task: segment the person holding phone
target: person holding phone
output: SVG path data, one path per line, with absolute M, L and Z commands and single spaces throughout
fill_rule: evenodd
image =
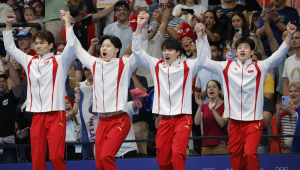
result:
M 191 25 L 191 21 L 194 14 L 197 18 L 198 17 L 202 16 L 200 14 L 205 12 L 206 10 L 204 6 L 200 5 L 198 0 L 183 0 L 181 4 L 176 5 L 173 11 L 172 15 L 175 16 L 179 17 L 185 20 L 185 22 L 186 22 Z
M 222 5 L 214 8 L 213 11 L 216 12 L 220 26 L 221 30 L 222 28 L 222 33 L 221 38 L 223 42 L 226 38 L 228 34 L 227 33 L 228 27 L 231 21 L 230 20 L 231 16 L 232 18 L 233 13 L 238 11 L 244 14 L 244 16 L 246 20 L 247 25 L 249 25 L 249 21 L 247 8 L 245 6 L 234 3 L 237 1 L 233 0 L 222 0 Z
M 293 135 L 297 124 L 298 116 L 300 109 L 300 82 L 292 82 L 289 86 L 289 91 L 288 96 L 282 96 L 281 102 L 278 101 L 277 105 L 276 106 L 276 114 L 273 116 L 271 125 L 272 129 L 272 135 Z M 271 148 L 270 153 L 291 153 L 291 139 L 293 138 L 284 137 L 282 138 L 272 138 L 271 141 Z
M 239 39 L 241 38 L 245 38 L 249 36 L 254 33 L 250 33 L 246 18 L 242 12 L 238 11 L 236 12 L 234 12 L 229 21 L 229 28 L 227 31 L 227 37 L 224 43 L 225 45 L 223 53 L 224 60 L 226 60 L 226 55 L 228 51 L 229 53 L 230 48 L 233 49 L 235 49 L 235 43 L 233 43 L 234 39 L 235 38 Z

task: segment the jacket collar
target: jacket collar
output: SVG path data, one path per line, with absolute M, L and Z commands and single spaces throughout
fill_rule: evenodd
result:
M 44 54 L 43 56 L 39 55 L 38 54 L 39 58 L 40 59 L 47 59 L 54 56 L 54 53 L 52 52 L 50 53 Z
M 244 66 L 246 66 L 252 63 L 252 59 L 251 58 L 247 60 L 246 61 L 244 64 Z M 237 62 L 241 67 L 243 65 L 241 61 L 238 59 L 237 58 Z
M 176 65 L 180 64 L 181 60 L 179 57 L 178 59 L 174 61 L 171 65 L 172 66 L 170 66 L 166 63 L 164 62 L 167 67 L 172 67 L 176 66 Z

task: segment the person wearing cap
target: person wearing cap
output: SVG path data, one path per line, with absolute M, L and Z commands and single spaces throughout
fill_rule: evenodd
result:
M 27 89 L 27 102 L 26 111 L 30 112 L 34 112 L 31 128 L 30 128 L 32 164 L 34 170 L 46 170 L 46 157 L 47 145 L 49 149 L 49 158 L 54 169 L 58 169 L 62 170 L 66 169 L 66 164 L 64 158 L 66 127 L 66 120 L 64 100 L 65 84 L 69 68 L 74 58 L 74 36 L 68 36 L 68 43 L 61 55 L 55 55 L 51 52 L 54 44 L 54 37 L 52 33 L 46 30 L 42 31 L 37 31 L 33 38 L 35 42 L 35 48 L 38 55 L 32 56 L 16 48 L 12 34 L 12 23 L 15 21 L 16 17 L 12 12 L 5 15 L 6 25 L 6 30 L 3 35 L 5 50 L 19 63 L 23 66 L 27 75 L 28 86 Z M 73 30 L 70 23 L 71 15 L 67 13 L 68 17 L 62 15 L 62 19 L 65 23 L 68 35 Z
M 180 27 L 178 31 L 178 39 L 180 43 L 181 41 L 182 47 L 182 54 L 180 57 L 183 61 L 189 58 L 192 59 L 193 59 L 197 58 L 197 54 L 195 42 L 196 38 L 192 28 L 187 22 L 183 22 Z
M 113 23 L 106 26 L 103 32 L 104 36 L 106 34 L 110 34 L 114 35 L 120 39 L 122 43 L 122 47 L 120 50 L 120 56 L 122 57 L 127 47 L 131 42 L 132 32 L 129 21 L 130 10 L 129 5 L 125 2 L 127 1 L 117 1 L 114 5 L 114 10 L 115 14 L 117 17 L 117 21 Z
M 20 49 L 21 50 L 29 55 L 33 56 L 37 55 L 36 51 L 31 48 L 32 40 L 31 41 L 32 33 L 26 30 L 22 30 L 24 31 L 19 32 L 17 36 L 14 36 L 17 38 L 18 44 L 18 45 Z M 24 68 L 22 68 L 22 71 L 21 78 L 26 79 L 27 79 L 26 73 Z
M 18 103 L 18 99 L 20 95 L 21 92 L 20 87 L 20 81 L 19 77 L 11 64 L 9 60 L 10 60 L 9 56 L 7 54 L 6 59 L 6 61 L 8 65 L 10 73 L 14 83 L 13 87 L 11 89 L 7 89 L 7 81 L 8 77 L 3 71 L 5 70 L 0 70 L 0 145 L 13 145 L 15 144 L 15 140 L 14 133 L 15 132 L 16 108 Z M 0 149 L 0 163 L 13 163 L 17 162 L 17 152 L 15 148 L 5 148 L 4 150 Z
M 177 58 L 179 57 L 181 50 L 181 45 L 177 40 L 167 39 L 162 43 L 161 48 L 163 52 L 164 60 L 160 60 L 154 57 L 149 56 L 144 50 L 140 48 L 141 40 L 141 33 L 148 30 L 144 28 L 146 27 L 149 15 L 145 12 L 141 12 L 138 17 L 138 24 L 137 29 L 132 38 L 132 51 L 134 55 L 144 66 L 150 70 L 154 80 L 154 85 L 155 89 L 154 94 L 154 98 L 152 112 L 163 116 L 162 117 L 158 127 L 156 139 L 157 157 L 159 165 L 160 170 L 170 170 L 174 168 L 176 170 L 184 170 L 186 157 L 187 155 L 186 150 L 191 132 L 193 123 L 191 106 L 192 80 L 201 68 L 199 63 L 202 62 L 198 58 L 193 60 L 189 59 L 183 61 Z M 173 3 L 169 0 L 166 5 L 168 9 L 173 8 Z
M 80 126 L 76 117 L 77 111 L 78 113 L 79 105 L 80 93 L 77 87 L 74 90 L 76 95 L 75 100 L 75 101 L 69 97 L 67 96 L 65 96 L 65 103 L 66 123 L 66 136 L 65 141 L 68 142 L 76 142 L 81 140 L 81 131 Z M 75 150 L 76 146 L 71 145 L 67 145 L 66 148 L 66 159 L 69 160 L 75 160 L 82 159 L 82 154 L 80 153 L 76 153 Z

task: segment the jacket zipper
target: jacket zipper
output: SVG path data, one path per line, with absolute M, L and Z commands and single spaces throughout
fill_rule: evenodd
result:
M 170 93 L 170 85 L 169 72 L 169 67 L 168 69 L 168 76 L 169 90 L 169 99 L 170 105 L 170 109 L 169 116 L 171 112 L 171 106 Z
M 41 103 L 41 107 L 40 111 L 42 111 L 42 102 L 40 92 L 40 84 L 38 79 L 39 79 L 38 77 L 37 79 L 39 86 L 39 95 Z M 41 73 L 39 69 L 39 64 L 41 60 L 39 60 L 38 65 L 38 70 L 40 74 L 40 78 L 41 76 Z
M 243 92 L 242 94 L 242 88 L 243 78 L 243 74 L 244 64 L 242 67 L 242 76 L 241 89 L 241 121 L 242 119 L 242 96 Z
M 105 112 L 104 98 L 104 79 L 103 75 L 104 67 L 102 62 L 102 76 L 103 88 L 102 87 L 103 91 L 103 111 Z

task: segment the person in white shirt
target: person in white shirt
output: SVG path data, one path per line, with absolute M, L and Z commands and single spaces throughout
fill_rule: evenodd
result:
M 16 48 L 12 34 L 12 23 L 17 19 L 14 13 L 8 13 L 6 16 L 6 30 L 4 33 L 4 42 L 6 51 L 19 63 L 23 66 L 27 75 L 28 84 L 27 95 L 27 104 L 26 111 L 35 113 L 33 117 L 30 133 L 32 147 L 31 148 L 33 170 L 45 170 L 46 166 L 46 157 L 47 145 L 49 149 L 49 158 L 53 166 L 53 169 L 66 169 L 66 164 L 64 158 L 66 127 L 66 120 L 64 99 L 65 81 L 67 77 L 68 71 L 74 57 L 74 37 L 70 36 L 68 38 L 68 43 L 61 55 L 55 55 L 51 51 L 54 44 L 54 37 L 52 33 L 48 31 L 37 31 L 33 38 L 35 42 L 35 48 L 38 55 L 34 56 L 28 55 L 17 48 Z M 67 22 L 65 23 L 67 35 L 69 34 L 72 29 L 69 18 L 70 14 L 66 13 L 67 14 L 61 18 Z
M 237 62 L 230 60 L 222 62 L 217 62 L 209 59 L 208 56 L 211 56 L 210 49 L 205 31 L 205 26 L 202 24 L 198 24 L 195 29 L 198 35 L 197 46 L 198 57 L 201 58 L 201 65 L 207 70 L 220 75 L 222 78 L 224 90 L 225 111 L 224 116 L 226 118 L 230 118 L 230 125 L 228 149 L 229 150 L 231 163 L 233 170 L 246 169 L 259 170 L 259 163 L 257 150 L 260 140 L 263 128 L 263 84 L 269 70 L 277 66 L 280 61 L 284 58 L 289 48 L 293 34 L 295 33 L 297 27 L 289 23 L 287 27 L 288 35 L 285 41 L 275 53 L 267 59 L 262 61 L 252 62 L 251 57 L 254 52 L 255 44 L 253 40 L 249 38 L 240 38 L 235 44 L 238 58 Z M 266 13 L 262 13 L 262 18 L 267 18 Z M 204 52 L 207 55 L 200 55 Z
M 142 64 L 151 71 L 152 76 L 154 80 L 154 86 L 155 88 L 152 113 L 163 115 L 158 126 L 158 132 L 156 138 L 157 158 L 160 170 L 167 169 L 176 169 L 185 170 L 186 150 L 188 144 L 193 122 L 192 117 L 191 103 L 192 85 L 192 80 L 200 69 L 200 60 L 196 59 L 192 60 L 188 59 L 184 61 L 178 58 L 181 48 L 181 44 L 176 40 L 169 39 L 164 41 L 161 47 L 163 52 L 164 60 L 160 60 L 154 57 L 149 56 L 144 50 L 140 48 L 141 41 L 140 34 L 147 32 L 147 23 L 149 15 L 145 12 L 140 12 L 138 19 L 138 25 L 135 33 L 132 39 L 132 51 L 134 55 L 140 62 Z M 167 4 L 167 8 L 173 8 L 173 3 L 169 0 Z
M 293 82 L 300 81 L 300 28 L 297 28 L 292 40 L 292 46 L 295 50 L 296 51 L 295 54 L 286 59 L 284 66 L 282 77 L 284 78 L 283 90 L 283 96 L 288 96 L 288 88 L 289 84 Z
M 172 15 L 178 17 L 179 17 L 185 20 L 185 22 L 186 22 L 191 25 L 191 21 L 194 14 L 195 15 L 197 19 L 197 17 L 201 17 L 201 12 L 202 14 L 208 9 L 203 6 L 199 4 L 199 0 L 183 0 L 181 4 L 176 5 L 173 11 Z M 195 11 L 194 12 L 193 14 L 186 11 L 184 10 L 186 9 Z
M 117 167 L 115 163 L 115 155 L 121 146 L 126 137 L 129 132 L 131 125 L 128 113 L 127 100 L 130 77 L 132 73 L 140 64 L 132 54 L 129 58 L 125 57 L 119 57 L 122 46 L 122 43 L 119 38 L 113 35 L 104 35 L 100 40 L 100 49 L 101 57 L 97 58 L 91 55 L 83 49 L 79 40 L 75 37 L 74 44 L 74 51 L 75 55 L 85 67 L 92 71 L 93 77 L 93 112 L 98 112 L 100 117 L 95 137 L 96 165 L 97 169 L 102 169 L 117 170 Z M 147 44 L 143 45 L 143 49 L 147 49 Z M 75 36 L 73 31 L 68 36 Z M 63 16 L 66 12 L 62 10 L 61 12 Z M 124 8 L 121 5 L 120 8 Z

